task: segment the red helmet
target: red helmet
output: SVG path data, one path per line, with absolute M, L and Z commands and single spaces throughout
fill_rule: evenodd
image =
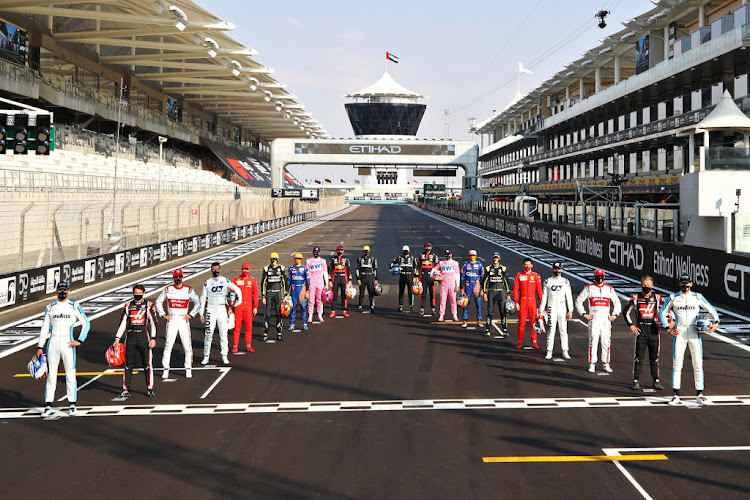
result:
M 173 273 L 173 278 L 182 277 L 183 277 L 183 271 L 180 269 L 175 269 Z
M 117 344 L 110 346 L 105 353 L 105 357 L 107 362 L 110 367 L 115 367 L 123 365 L 125 361 L 125 346 L 121 343 L 117 343 Z

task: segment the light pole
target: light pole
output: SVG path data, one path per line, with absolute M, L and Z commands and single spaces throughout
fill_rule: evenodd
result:
M 168 138 L 163 136 L 158 136 L 159 144 L 159 159 L 158 182 L 158 202 L 161 203 L 162 179 L 162 174 L 163 152 L 163 144 L 167 142 Z
M 119 152 L 119 143 L 121 120 L 121 111 L 123 104 L 122 98 L 123 92 L 123 79 L 121 78 L 120 82 L 118 99 L 117 103 L 118 107 L 118 114 L 116 135 L 115 156 L 114 172 L 113 193 L 113 209 L 110 224 L 110 247 L 112 243 L 112 235 L 114 231 L 117 202 L 117 176 Z M 109 248 L 108 250 L 103 253 L 109 253 Z

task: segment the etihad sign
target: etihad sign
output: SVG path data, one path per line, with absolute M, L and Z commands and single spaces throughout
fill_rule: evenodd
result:
M 353 154 L 400 154 L 402 150 L 401 146 L 395 145 L 350 145 L 349 148 L 349 152 Z

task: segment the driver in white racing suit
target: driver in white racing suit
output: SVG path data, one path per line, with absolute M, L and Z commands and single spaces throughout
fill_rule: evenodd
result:
M 589 372 L 594 373 L 597 360 L 597 351 L 598 345 L 601 341 L 601 359 L 603 363 L 604 370 L 609 373 L 613 371 L 610 365 L 611 324 L 621 312 L 621 303 L 613 287 L 604 283 L 605 273 L 603 269 L 596 269 L 594 277 L 594 283 L 586 285 L 575 301 L 576 310 L 588 321 L 589 345 Z M 588 315 L 584 309 L 584 303 L 588 303 Z
M 235 307 L 239 306 L 243 299 L 241 289 L 227 278 L 220 276 L 221 266 L 218 262 L 211 264 L 212 277 L 205 281 L 200 299 L 201 303 L 201 321 L 205 323 L 204 352 L 201 364 L 206 365 L 209 361 L 214 331 L 218 327 L 221 357 L 224 365 L 229 364 L 228 355 L 228 319 L 226 302 L 227 296 L 231 291 L 235 292 L 236 298 Z
M 200 300 L 193 288 L 183 283 L 183 273 L 181 269 L 176 269 L 173 273 L 174 285 L 167 286 L 158 297 L 155 303 L 156 309 L 160 317 L 165 317 L 167 321 L 164 350 L 162 360 L 163 371 L 162 378 L 167 379 L 169 375 L 171 353 L 178 334 L 180 338 L 185 354 L 184 366 L 186 370 L 186 378 L 192 378 L 192 366 L 193 356 L 191 331 L 189 322 L 197 313 L 200 308 Z M 188 314 L 189 301 L 195 304 Z M 166 298 L 167 308 L 166 313 L 163 304 Z
M 695 327 L 695 322 L 701 310 L 706 310 L 715 321 L 708 332 L 714 333 L 719 325 L 719 316 L 714 307 L 699 293 L 691 292 L 692 280 L 688 275 L 682 275 L 679 280 L 680 286 L 680 292 L 672 294 L 668 297 L 659 312 L 659 320 L 673 337 L 673 368 L 672 375 L 673 397 L 668 404 L 673 405 L 680 404 L 681 373 L 686 347 L 690 349 L 693 367 L 696 392 L 696 402 L 701 405 L 705 405 L 707 401 L 704 395 L 703 352 L 701 335 Z M 674 323 L 670 323 L 667 315 L 668 311 L 673 311 L 675 319 Z
M 545 359 L 552 359 L 555 335 L 557 327 L 559 327 L 563 359 L 570 359 L 567 326 L 567 320 L 572 318 L 573 307 L 572 292 L 569 280 L 562 276 L 563 265 L 557 261 L 552 265 L 553 276 L 546 279 L 543 286 L 543 296 L 539 307 L 540 311 L 548 310 L 549 316 L 549 328 L 547 340 L 547 351 Z

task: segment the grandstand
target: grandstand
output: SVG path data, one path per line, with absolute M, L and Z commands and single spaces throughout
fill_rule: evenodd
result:
M 48 156 L 33 153 L 0 155 L 0 224 L 6 231 L 0 255 L 0 274 L 199 234 L 313 210 L 325 211 L 343 203 L 342 197 L 312 202 L 270 199 L 269 143 L 277 137 L 327 137 L 326 132 L 269 67 L 255 60 L 257 53 L 226 34 L 235 27 L 191 1 L 146 1 L 140 0 L 72 2 L 54 1 L 0 4 L 0 31 L 14 33 L 15 45 L 0 53 L 0 97 L 18 102 L 17 111 L 28 105 L 54 114 L 54 151 Z M 302 187 L 287 171 L 285 187 Z

